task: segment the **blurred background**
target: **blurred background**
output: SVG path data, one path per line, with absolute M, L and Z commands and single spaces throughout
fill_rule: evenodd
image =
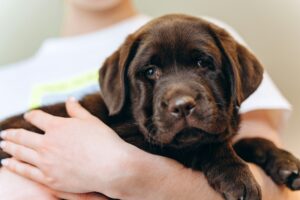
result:
M 154 17 L 167 13 L 177 12 L 190 14 L 200 16 L 202 15 L 209 16 L 219 19 L 227 23 L 236 29 L 248 44 L 262 62 L 274 81 L 293 106 L 293 113 L 287 126 L 284 130 L 283 137 L 286 147 L 293 152 L 300 156 L 300 136 L 298 129 L 300 129 L 300 39 L 300 0 L 254 0 L 250 1 L 230 0 L 221 1 L 219 0 L 190 0 L 186 1 L 180 0 L 135 0 L 136 5 L 140 12 Z M 35 53 L 45 38 L 59 36 L 60 28 L 63 15 L 63 0 L 28 0 L 24 1 L 16 0 L 0 0 L 0 66 L 10 63 L 16 62 L 29 57 Z

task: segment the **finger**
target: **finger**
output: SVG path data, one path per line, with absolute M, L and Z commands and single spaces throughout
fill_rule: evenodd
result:
M 61 199 L 72 200 L 108 200 L 109 198 L 97 193 L 93 193 L 79 194 L 70 193 L 55 191 L 53 191 L 52 194 L 57 197 Z
M 42 171 L 35 167 L 31 165 L 24 163 L 12 158 L 7 158 L 9 159 L 3 159 L 1 162 L 2 166 L 11 171 L 24 177 L 39 183 L 43 184 L 46 182 L 46 178 Z
M 80 200 L 109 200 L 109 198 L 99 193 L 87 193 L 85 194 L 81 194 L 81 196 Z
M 38 153 L 35 151 L 29 148 L 7 141 L 1 141 L 0 144 L 1 149 L 5 152 L 11 155 L 15 158 L 17 159 L 25 162 L 36 166 L 38 162 Z
M 37 149 L 40 145 L 42 141 L 43 136 L 33 132 L 22 129 L 7 129 L 9 130 L 2 131 L 1 134 L 1 138 L 3 138 L 5 140 L 10 141 L 17 144 L 34 149 Z
M 94 116 L 89 113 L 86 109 L 82 107 L 74 97 L 70 97 L 67 101 L 66 103 L 66 107 L 68 114 L 72 117 L 78 118 L 81 119 L 94 119 Z
M 40 110 L 33 110 L 35 111 L 31 111 L 25 114 L 24 117 L 26 120 L 27 121 L 34 125 L 42 130 L 47 131 L 45 130 L 51 127 L 54 127 L 59 123 L 60 117 L 57 117 Z
M 78 200 L 79 198 L 78 196 L 80 195 L 76 194 L 70 193 L 55 191 L 53 191 L 52 194 L 56 197 L 60 199 L 69 200 Z

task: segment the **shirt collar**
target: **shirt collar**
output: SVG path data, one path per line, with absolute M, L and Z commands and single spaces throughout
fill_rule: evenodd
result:
M 41 47 L 36 54 L 36 56 L 41 56 L 47 54 L 47 55 L 52 54 L 64 53 L 68 52 L 69 53 L 73 53 L 85 51 L 88 51 L 89 49 L 97 47 L 97 45 L 102 46 L 113 40 L 117 38 L 121 38 L 122 39 L 139 28 L 141 26 L 150 20 L 150 17 L 143 15 L 137 15 L 117 23 L 109 27 L 95 32 L 82 35 L 78 36 L 55 38 L 50 38 L 45 40 Z M 100 42 L 94 42 L 98 40 Z

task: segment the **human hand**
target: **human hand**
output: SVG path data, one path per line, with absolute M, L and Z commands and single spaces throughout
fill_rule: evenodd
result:
M 45 132 L 45 136 L 21 129 L 13 129 L 7 130 L 1 133 L 1 137 L 6 141 L 1 141 L 1 148 L 6 152 L 12 155 L 15 159 L 8 159 L 2 160 L 3 166 L 10 170 L 37 182 L 41 183 L 55 190 L 73 193 L 84 193 L 96 191 L 109 195 L 113 193 L 113 188 L 126 174 L 122 169 L 126 162 L 126 158 L 133 147 L 125 142 L 111 129 L 79 105 L 75 100 L 69 99 L 66 104 L 67 111 L 71 118 L 56 117 L 41 111 L 31 111 L 25 115 L 25 119 Z
M 22 200 L 26 199 L 35 200 L 56 200 L 60 199 L 73 200 L 108 200 L 108 198 L 98 193 L 94 193 L 76 194 L 61 192 L 51 190 L 40 184 L 34 182 L 30 180 L 16 174 L 10 171 L 5 168 L 0 168 L 0 195 L 1 199 L 10 200 Z
M 0 171 L 0 199 L 11 200 L 22 200 L 26 199 L 35 200 L 58 200 L 46 187 L 40 184 L 34 182 L 16 174 L 10 171 L 5 168 L 1 168 Z

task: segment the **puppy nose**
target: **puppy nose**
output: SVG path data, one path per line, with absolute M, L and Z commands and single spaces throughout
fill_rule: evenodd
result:
M 182 96 L 171 99 L 169 102 L 168 109 L 168 110 L 170 113 L 172 115 L 179 118 L 180 117 L 182 117 L 190 115 L 193 111 L 196 105 L 195 99 L 193 97 L 189 96 Z

